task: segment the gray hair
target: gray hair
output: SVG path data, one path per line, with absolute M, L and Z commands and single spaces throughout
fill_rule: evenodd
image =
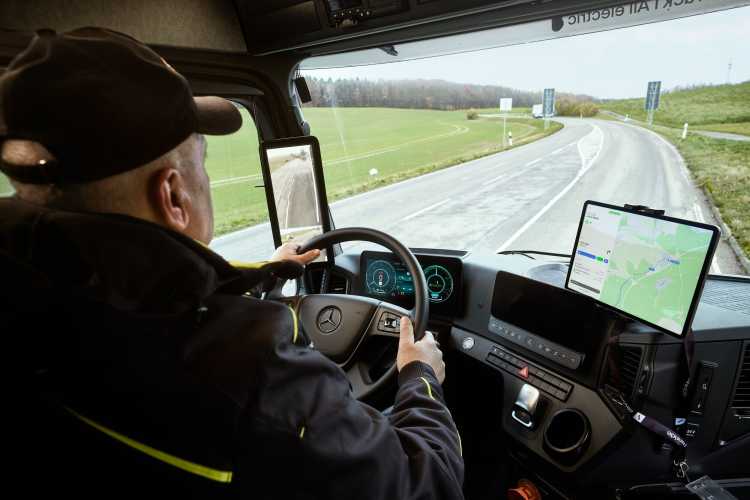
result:
M 65 210 L 106 213 L 117 213 L 137 216 L 141 213 L 148 194 L 148 181 L 154 172 L 166 167 L 178 168 L 190 176 L 194 162 L 190 159 L 189 148 L 192 141 L 202 137 L 194 134 L 179 145 L 155 160 L 131 170 L 99 180 L 85 183 L 54 184 L 40 185 L 24 183 L 11 179 L 11 183 L 18 198 L 33 203 L 53 208 Z M 21 140 L 8 140 L 3 143 L 1 155 L 3 160 L 17 164 L 35 164 L 42 160 L 49 160 L 54 158 L 48 150 L 36 142 Z

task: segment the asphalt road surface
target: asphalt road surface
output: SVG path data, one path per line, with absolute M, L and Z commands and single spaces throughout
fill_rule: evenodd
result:
M 317 209 L 309 210 L 308 207 L 317 207 L 317 201 L 312 168 L 310 163 L 297 158 L 292 158 L 271 173 L 274 189 L 275 204 L 282 234 L 289 229 L 307 227 L 320 224 Z
M 691 183 L 682 159 L 673 146 L 651 131 L 629 124 L 591 119 L 556 119 L 566 125 L 561 131 L 537 142 L 348 198 L 331 205 L 336 227 L 369 226 L 391 234 L 410 246 L 457 249 L 494 253 L 501 250 L 529 249 L 566 253 L 571 253 L 583 203 L 589 199 L 619 205 L 630 203 L 665 209 L 668 215 L 716 224 L 706 199 Z M 273 248 L 268 224 L 263 224 L 221 237 L 211 245 L 214 249 L 228 258 L 243 260 L 264 260 Z M 722 241 L 711 271 L 731 274 L 744 274 L 729 246 Z

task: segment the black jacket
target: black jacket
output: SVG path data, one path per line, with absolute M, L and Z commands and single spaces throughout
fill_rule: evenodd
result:
M 8 348 L 5 366 L 13 380 L 13 429 L 18 429 L 13 474 L 26 497 L 71 491 L 76 497 L 150 496 L 203 497 L 361 499 L 462 498 L 463 467 L 460 438 L 444 401 L 441 388 L 429 366 L 416 362 L 402 369 L 393 413 L 388 417 L 352 398 L 343 371 L 312 348 L 297 324 L 294 310 L 283 304 L 255 299 L 246 293 L 276 270 L 274 265 L 240 270 L 189 238 L 130 217 L 51 211 L 13 199 L 0 199 L 0 325 Z

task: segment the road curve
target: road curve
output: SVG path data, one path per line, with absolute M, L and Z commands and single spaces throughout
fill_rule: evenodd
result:
M 672 146 L 655 133 L 636 126 L 611 121 L 558 118 L 565 126 L 561 131 L 536 142 L 355 196 L 332 204 L 331 208 L 336 227 L 363 225 L 388 232 L 411 246 L 460 249 L 476 252 L 493 252 L 506 249 L 532 249 L 567 253 L 571 252 L 583 202 L 590 199 L 616 204 L 641 204 L 664 209 L 670 215 L 715 223 L 705 199 L 692 184 L 680 156 Z M 261 261 L 273 251 L 268 223 L 218 238 L 211 247 L 228 258 Z M 722 242 L 712 271 L 734 274 L 743 274 L 729 246 Z

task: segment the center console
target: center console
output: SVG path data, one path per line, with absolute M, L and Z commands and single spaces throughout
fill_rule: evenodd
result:
M 503 374 L 503 428 L 523 449 L 530 450 L 561 472 L 572 472 L 583 466 L 608 444 L 622 428 L 619 421 L 596 391 L 606 353 L 609 334 L 614 325 L 613 316 L 606 310 L 592 306 L 589 299 L 560 287 L 501 270 L 496 277 L 485 334 L 474 336 L 458 328 L 453 329 L 454 342 L 467 354 L 479 359 Z

